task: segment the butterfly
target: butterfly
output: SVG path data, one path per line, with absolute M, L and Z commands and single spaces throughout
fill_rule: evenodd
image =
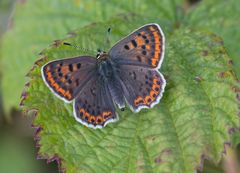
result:
M 73 110 L 75 119 L 84 125 L 95 129 L 104 127 L 110 122 L 114 122 L 118 120 L 118 116 L 116 111 L 116 107 L 123 109 L 127 103 L 133 112 L 138 112 L 143 108 L 151 108 L 159 102 L 163 94 L 166 83 L 163 75 L 158 71 L 163 61 L 164 56 L 165 40 L 164 35 L 159 25 L 154 23 L 145 25 L 136 30 L 118 42 L 110 49 L 108 53 L 102 51 L 97 54 L 96 58 L 92 56 L 82 56 L 52 61 L 44 65 L 41 70 L 43 80 L 50 90 L 58 97 L 68 103 L 73 102 Z

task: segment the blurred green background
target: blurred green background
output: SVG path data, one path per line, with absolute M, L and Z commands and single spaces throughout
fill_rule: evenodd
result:
M 22 114 L 17 110 L 12 110 L 10 114 L 11 114 L 11 120 L 6 119 L 3 114 L 4 114 L 2 106 L 2 90 L 0 87 L 0 173 L 4 172 L 15 173 L 38 173 L 47 172 L 51 173 L 58 172 L 58 169 L 56 161 L 48 163 L 46 160 L 37 159 L 37 149 L 35 146 L 34 137 L 35 129 L 31 127 L 32 120 L 23 116 L 19 116 Z M 215 165 L 210 161 L 205 161 L 203 169 L 205 173 L 238 173 L 231 170 L 235 164 L 239 164 L 239 159 L 237 159 L 240 149 L 237 150 L 227 147 L 226 156 L 224 156 L 222 161 L 219 165 Z M 15 0 L 0 0 L 0 40 L 5 31 L 7 31 L 8 27 L 11 23 L 9 19 L 14 12 Z M 199 0 L 188 0 L 188 5 L 196 6 Z M 25 0 L 21 0 L 21 2 L 25 3 Z M 14 50 L 14 46 L 12 49 Z M 1 46 L 1 40 L 0 43 Z M 1 72 L 0 75 L 1 78 Z
M 58 172 L 57 162 L 53 162 L 47 163 L 46 160 L 37 159 L 37 148 L 35 147 L 36 143 L 34 141 L 34 128 L 31 127 L 32 120 L 26 117 L 22 116 L 20 112 L 16 110 L 11 110 L 11 117 L 12 117 L 11 121 L 6 120 L 3 115 L 2 100 L 2 93 L 1 95 L 2 90 L 0 88 L 0 173 L 6 172 L 13 173 L 44 173 L 42 172 L 49 173 Z M 9 18 L 12 14 L 14 10 L 15 0 L 0 0 L 0 40 L 4 33 L 7 29 L 9 24 Z

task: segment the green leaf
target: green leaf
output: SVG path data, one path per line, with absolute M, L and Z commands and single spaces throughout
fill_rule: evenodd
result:
M 240 80 L 240 63 L 239 59 L 240 55 L 239 42 L 240 38 L 240 34 L 239 30 L 240 26 L 239 17 L 240 5 L 239 1 L 233 0 L 227 0 L 229 1 L 221 0 L 212 0 L 210 1 L 202 1 L 197 8 L 192 9 L 187 16 L 185 21 L 189 26 L 194 27 L 198 29 L 200 28 L 206 30 L 212 31 L 212 32 L 216 33 L 222 37 L 227 48 L 229 55 L 233 60 L 234 70 Z
M 204 163 L 204 167 L 202 172 L 205 173 L 224 173 L 223 169 L 221 165 L 215 165 L 208 160 L 205 160 Z
M 120 112 L 119 122 L 108 124 L 105 128 L 98 130 L 88 128 L 75 121 L 71 104 L 66 104 L 51 93 L 42 80 L 40 72 L 41 66 L 51 60 L 79 55 L 79 50 L 62 45 L 62 41 L 57 42 L 42 52 L 41 58 L 30 73 L 31 80 L 24 102 L 26 111 L 34 109 L 39 111 L 34 121 L 34 125 L 40 128 L 37 135 L 38 143 L 40 147 L 39 154 L 44 158 L 60 157 L 62 168 L 67 172 L 161 172 L 188 173 L 194 172 L 200 165 L 203 156 L 218 162 L 224 149 L 224 142 L 231 140 L 227 129 L 239 127 L 239 120 L 237 116 L 238 108 L 236 93 L 231 89 L 237 85 L 233 73 L 229 58 L 220 38 L 213 34 L 189 30 L 183 28 L 176 31 L 166 39 L 166 54 L 161 71 L 166 78 L 167 82 L 166 90 L 160 103 L 150 110 L 146 109 L 137 114 L 132 113 L 128 108 L 125 112 Z M 96 50 L 105 38 L 104 32 L 109 25 L 113 27 L 112 36 L 112 44 L 149 20 L 130 16 L 126 18 L 118 17 L 110 19 L 109 22 L 97 23 L 75 30 L 70 38 L 63 40 L 72 43 L 77 43 L 89 49 Z
M 122 15 L 129 13 L 140 13 L 147 17 L 148 15 L 153 19 L 161 19 L 162 23 L 172 26 L 176 21 L 176 12 L 177 7 L 183 0 L 168 1 L 170 0 L 161 0 L 160 4 L 158 0 L 145 0 L 141 1 L 127 0 L 114 0 L 110 1 L 106 0 L 97 1 L 93 0 L 72 0 L 68 1 L 64 0 L 32 0 L 30 1 L 21 1 L 16 5 L 15 14 L 11 22 L 11 27 L 5 35 L 3 41 L 2 50 L 3 76 L 2 85 L 3 91 L 4 107 L 7 113 L 13 107 L 18 107 L 20 100 L 21 91 L 25 83 L 24 77 L 36 59 L 39 52 L 55 39 L 63 38 L 68 32 L 85 25 L 93 22 L 104 21 L 117 14 Z

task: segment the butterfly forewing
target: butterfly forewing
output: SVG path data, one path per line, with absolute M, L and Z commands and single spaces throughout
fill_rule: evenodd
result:
M 59 97 L 65 101 L 68 102 L 72 101 L 79 93 L 79 92 L 88 80 L 92 78 L 93 75 L 96 75 L 97 70 L 95 69 L 97 68 L 96 64 L 97 62 L 95 58 L 86 56 L 82 56 L 84 57 L 79 57 L 67 59 L 53 61 L 48 63 L 42 67 L 42 76 L 45 82 L 50 89 Z
M 160 66 L 162 62 L 164 54 L 164 36 L 159 25 L 155 24 L 148 24 L 135 31 L 131 34 L 120 41 L 110 49 L 109 55 L 116 63 L 130 65 L 147 67 L 152 68 L 160 68 Z
M 107 88 L 106 84 L 99 80 L 98 76 L 97 75 L 92 77 L 92 78 L 86 85 L 82 90 L 79 95 L 74 102 L 74 113 L 76 120 L 87 126 L 94 128 L 100 128 L 104 126 L 109 122 L 113 122 L 113 121 L 117 120 L 117 115 L 115 112 L 115 107 L 113 102 L 109 91 Z
M 142 108 L 148 108 L 152 107 L 159 102 L 160 98 L 162 97 L 162 93 L 164 92 L 165 85 L 166 83 L 164 78 L 157 70 L 145 68 L 143 67 L 134 67 L 130 65 L 121 65 L 120 68 L 119 73 L 120 79 L 122 82 L 122 86 L 124 91 L 124 95 L 128 103 L 132 109 L 133 111 L 137 112 Z

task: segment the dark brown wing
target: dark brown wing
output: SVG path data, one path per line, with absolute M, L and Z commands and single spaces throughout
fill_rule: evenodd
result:
M 76 97 L 85 84 L 92 76 L 96 74 L 96 62 L 97 62 L 95 58 L 86 56 L 82 56 L 84 57 L 79 57 L 59 60 L 53 61 L 46 64 L 42 67 L 42 77 L 47 86 L 49 87 L 54 94 L 66 102 L 70 102 L 71 101 Z
M 161 98 L 165 88 L 166 82 L 162 74 L 156 70 L 154 69 L 150 69 L 142 67 L 134 67 L 134 69 L 132 65 L 121 65 L 119 69 L 119 76 L 122 84 L 124 97 L 125 97 L 132 110 L 136 112 L 140 111 L 143 108 L 150 108 L 152 107 L 159 102 Z
M 160 68 L 164 55 L 164 36 L 162 31 L 158 24 L 149 24 L 140 28 L 132 33 L 128 36 L 121 40 L 113 46 L 109 52 L 110 57 L 117 63 L 120 64 L 130 65 L 141 66 L 152 68 Z
M 103 127 L 110 122 L 116 121 L 118 117 L 117 118 L 117 114 L 115 110 L 115 106 L 112 99 L 109 91 L 106 84 L 98 78 L 100 77 L 96 75 L 92 78 L 91 79 L 81 91 L 78 97 L 74 100 L 74 104 L 73 106 L 75 119 L 79 122 L 89 127 L 94 128 L 101 128 Z

